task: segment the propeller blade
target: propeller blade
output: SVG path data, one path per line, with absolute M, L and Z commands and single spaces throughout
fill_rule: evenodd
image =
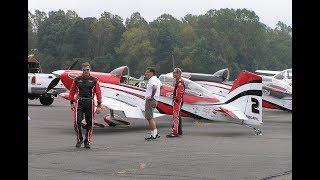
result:
M 68 70 L 69 70 L 73 69 L 78 62 L 78 60 L 75 60 L 73 64 L 70 66 Z
M 60 79 L 58 76 L 57 78 L 53 79 L 48 86 L 46 90 L 46 92 L 47 92 L 52 89 L 59 83 Z

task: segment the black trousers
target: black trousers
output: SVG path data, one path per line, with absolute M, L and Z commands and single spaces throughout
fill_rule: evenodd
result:
M 183 134 L 182 128 L 182 124 L 181 115 L 179 118 L 178 134 L 181 135 Z
M 85 143 L 90 143 L 92 138 L 93 126 L 92 127 L 94 115 L 94 103 L 92 99 L 79 99 L 76 104 L 76 108 L 74 126 L 77 137 L 77 140 L 83 140 L 82 132 L 82 128 L 81 121 L 82 121 L 84 116 L 86 123 L 86 131 L 87 129 L 85 136 Z

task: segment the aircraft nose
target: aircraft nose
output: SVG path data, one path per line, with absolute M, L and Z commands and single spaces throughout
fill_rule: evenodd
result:
M 58 70 L 51 73 L 53 74 L 57 77 L 61 77 L 59 76 L 65 72 L 65 70 Z

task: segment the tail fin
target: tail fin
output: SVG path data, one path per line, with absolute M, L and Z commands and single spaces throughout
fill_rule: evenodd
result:
M 238 76 L 234 82 L 232 87 L 226 97 L 226 104 L 236 107 L 246 115 L 248 119 L 247 121 L 250 121 L 249 124 L 258 125 L 262 123 L 262 78 L 259 76 L 251 72 L 247 71 L 242 71 Z

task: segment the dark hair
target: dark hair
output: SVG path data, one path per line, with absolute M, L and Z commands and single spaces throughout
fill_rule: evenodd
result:
M 153 73 L 153 75 L 156 75 L 155 69 L 151 67 L 148 67 L 145 69 Z

